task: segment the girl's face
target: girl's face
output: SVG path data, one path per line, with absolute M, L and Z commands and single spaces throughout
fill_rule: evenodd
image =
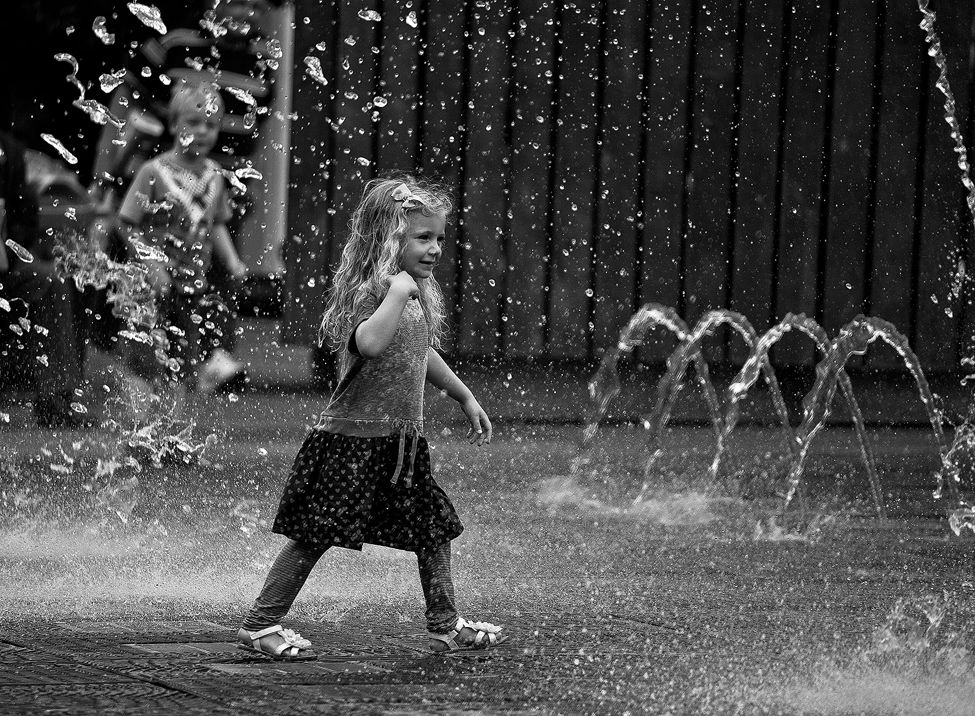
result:
M 421 212 L 414 212 L 409 219 L 409 223 L 400 257 L 400 268 L 416 280 L 430 278 L 441 256 L 445 239 L 446 217 L 442 214 L 425 215 Z

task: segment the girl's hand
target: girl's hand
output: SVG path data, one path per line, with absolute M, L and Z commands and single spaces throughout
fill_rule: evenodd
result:
M 490 420 L 485 412 L 473 397 L 462 404 L 462 409 L 470 422 L 470 426 L 467 437 L 470 444 L 476 444 L 480 446 L 484 444 L 490 444 L 493 430 Z
M 390 285 L 390 291 L 399 291 L 411 299 L 417 298 L 419 294 L 419 290 L 415 281 L 411 275 L 405 271 L 402 271 L 391 278 Z

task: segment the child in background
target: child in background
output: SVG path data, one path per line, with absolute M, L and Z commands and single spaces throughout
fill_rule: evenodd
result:
M 271 530 L 289 538 L 272 567 L 263 588 L 237 635 L 242 647 L 277 659 L 296 660 L 315 658 L 308 641 L 280 624 L 317 561 L 330 546 L 361 549 L 364 542 L 416 552 L 424 595 L 430 648 L 434 651 L 489 648 L 505 641 L 498 626 L 464 619 L 456 612 L 450 566 L 450 542 L 464 530 L 448 497 L 433 479 L 428 445 L 423 435 L 423 388 L 426 379 L 459 403 L 470 424 L 469 441 L 480 445 L 491 442 L 492 427 L 489 418 L 465 384 L 451 370 L 437 351 L 445 325 L 443 297 L 433 272 L 442 252 L 446 220 L 451 208 L 451 198 L 439 188 L 409 178 L 370 180 L 354 214 L 323 317 L 322 334 L 340 352 L 341 378 L 324 412 L 297 454 Z
M 219 348 L 211 352 L 206 364 L 199 366 L 202 357 L 216 337 L 207 333 L 220 331 L 219 311 L 228 309 L 210 299 L 206 273 L 214 253 L 234 279 L 240 280 L 247 272 L 230 238 L 226 223 L 232 217 L 227 187 L 219 166 L 208 157 L 216 142 L 224 107 L 219 94 L 211 85 L 179 83 L 174 90 L 169 107 L 170 129 L 175 139 L 174 146 L 141 166 L 127 192 L 118 215 L 129 246 L 149 269 L 149 279 L 160 299 L 161 315 L 177 357 L 183 361 L 179 378 L 190 378 L 197 388 L 205 392 L 226 378 L 220 371 L 230 358 Z

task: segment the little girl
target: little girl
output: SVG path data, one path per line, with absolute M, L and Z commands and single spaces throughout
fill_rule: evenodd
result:
M 375 179 L 368 183 L 353 217 L 321 325 L 321 340 L 329 340 L 340 356 L 341 379 L 321 417 L 298 452 L 271 529 L 290 538 L 270 570 L 265 584 L 237 635 L 241 647 L 281 660 L 315 659 L 310 642 L 280 624 L 319 558 L 331 546 L 360 549 L 365 542 L 416 552 L 425 602 L 430 648 L 434 651 L 489 648 L 506 641 L 500 627 L 489 623 L 467 621 L 456 613 L 450 567 L 450 542 L 464 530 L 448 497 L 433 479 L 428 444 L 422 435 L 424 379 L 460 403 L 471 425 L 467 438 L 473 444 L 491 443 L 492 422 L 464 383 L 454 374 L 437 351 L 445 324 L 443 297 L 433 271 L 442 254 L 446 221 L 452 207 L 448 193 L 408 176 L 401 179 Z

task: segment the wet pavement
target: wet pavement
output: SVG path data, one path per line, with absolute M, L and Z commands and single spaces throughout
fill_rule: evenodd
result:
M 579 428 L 500 421 L 496 444 L 479 452 L 464 443 L 455 415 L 433 403 L 431 430 L 438 479 L 453 499 L 468 530 L 453 545 L 459 605 L 466 617 L 503 623 L 512 641 L 493 652 L 440 656 L 426 652 L 420 591 L 412 555 L 378 548 L 326 553 L 285 624 L 312 640 L 320 656 L 316 662 L 281 664 L 237 649 L 233 639 L 240 619 L 282 541 L 266 532 L 284 476 L 318 400 L 314 396 L 252 394 L 213 402 L 200 416 L 200 431 L 217 430 L 221 436 L 206 465 L 140 473 L 140 489 L 123 521 L 110 509 L 91 512 L 57 475 L 39 475 L 30 509 L 5 511 L 0 522 L 0 688 L 4 713 L 865 713 L 925 713 L 907 695 L 936 693 L 941 714 L 964 714 L 975 696 L 973 671 L 944 666 L 941 646 L 950 642 L 972 651 L 967 629 L 975 615 L 972 539 L 953 537 L 931 492 L 937 461 L 930 432 L 916 429 L 870 431 L 893 519 L 883 525 L 872 516 L 853 431 L 830 427 L 816 441 L 810 461 L 809 503 L 823 517 L 815 531 L 776 531 L 772 503 L 708 490 L 702 482 L 714 438 L 708 428 L 679 427 L 668 434 L 658 466 L 667 487 L 639 509 L 627 506 L 641 454 L 642 432 L 623 427 L 604 430 L 587 468 L 570 480 Z M 910 605 L 930 596 L 947 597 L 945 617 L 919 648 L 890 648 L 878 640 L 899 599 Z M 734 434 L 727 467 L 732 480 L 774 472 L 781 446 L 775 428 L 742 427 Z M 40 433 L 11 426 L 0 432 L 8 444 L 66 445 L 86 433 Z M 36 506 L 39 494 L 50 502 L 48 512 Z

